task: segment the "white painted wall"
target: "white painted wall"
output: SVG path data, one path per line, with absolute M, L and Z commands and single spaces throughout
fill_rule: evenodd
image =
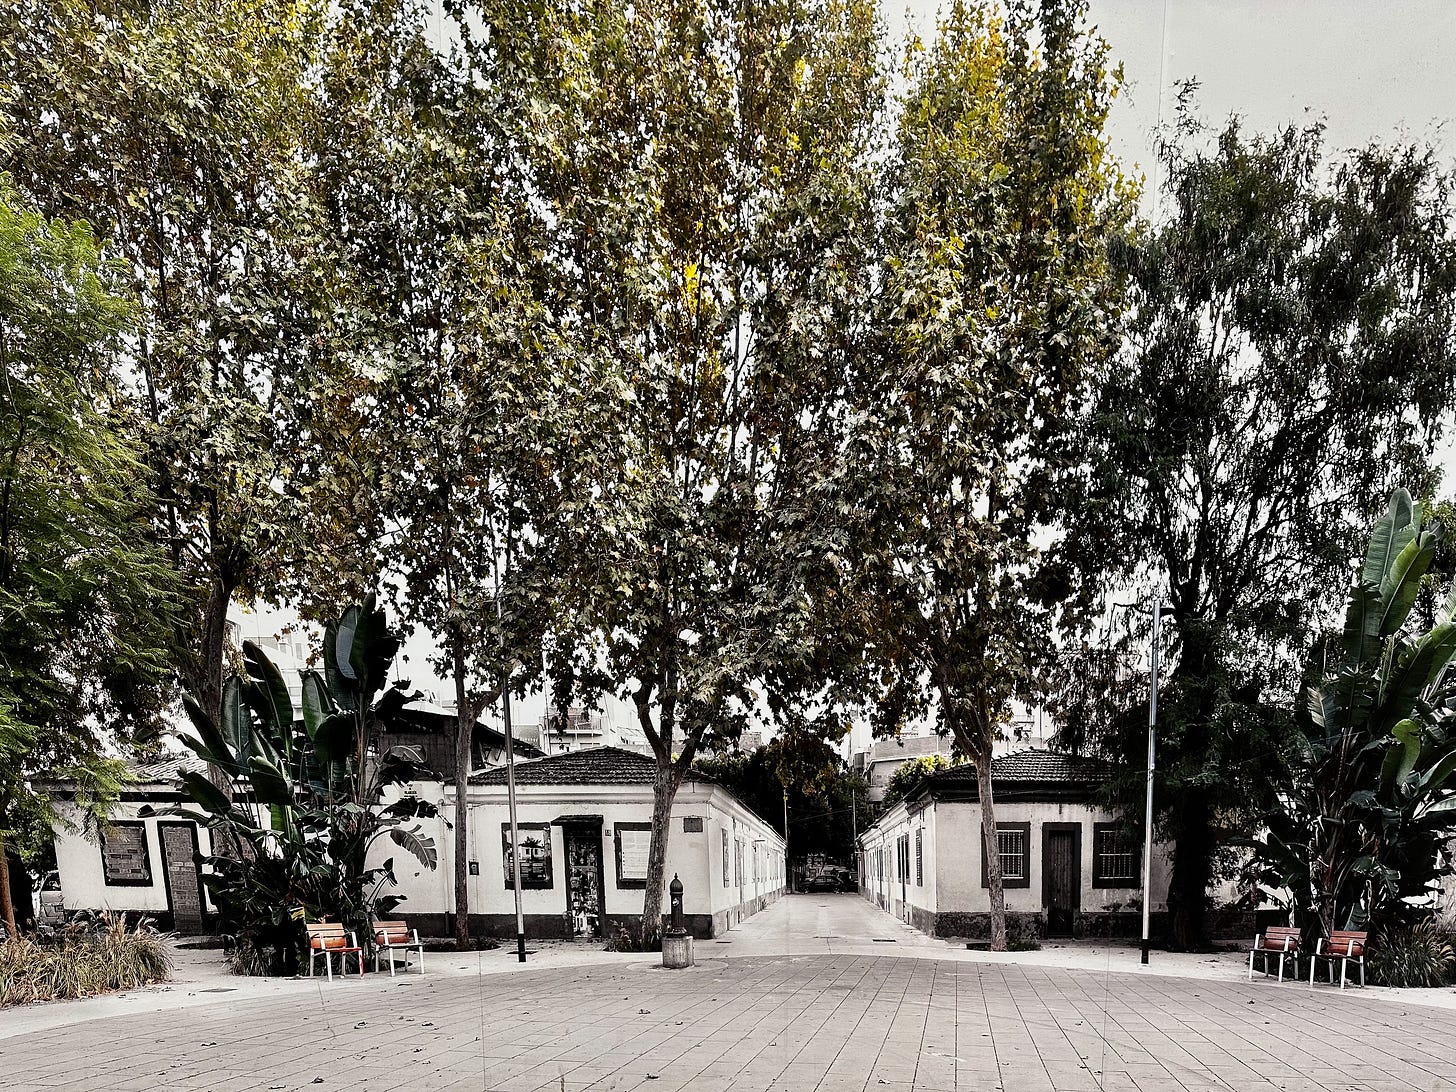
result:
M 697 782 L 684 782 L 672 808 L 666 867 L 668 884 L 675 873 L 684 883 L 684 913 L 703 915 L 736 912 L 743 905 L 784 887 L 784 843 L 777 833 L 721 787 Z M 522 785 L 517 788 L 517 824 L 551 827 L 552 888 L 522 888 L 522 913 L 529 915 L 562 915 L 566 913 L 565 830 L 553 822 L 563 815 L 598 815 L 602 816 L 603 912 L 609 915 L 641 915 L 643 888 L 617 884 L 616 823 L 650 823 L 652 804 L 651 786 L 556 786 Z M 370 852 L 371 866 L 393 856 L 397 886 L 390 891 L 406 896 L 401 914 L 454 913 L 454 831 L 445 825 L 454 815 L 453 787 L 420 786 L 422 793 L 438 803 L 442 817 L 421 824 L 437 843 L 440 867 L 431 872 L 389 839 L 380 840 Z M 469 793 L 469 859 L 478 863 L 478 874 L 468 877 L 470 913 L 514 915 L 514 893 L 505 881 L 505 849 L 501 825 L 509 820 L 505 788 L 498 786 L 472 786 Z M 729 831 L 729 884 L 723 882 L 722 831 Z M 685 832 L 684 818 L 702 818 L 703 832 Z M 741 845 L 743 855 L 741 882 L 736 858 Z M 664 888 L 662 910 L 669 910 L 669 892 Z
M 53 839 L 64 907 L 68 910 L 93 910 L 166 912 L 169 908 L 158 822 L 179 822 L 178 817 L 166 815 L 143 818 L 139 815 L 145 801 L 122 801 L 110 818 L 115 822 L 142 822 L 146 829 L 146 842 L 152 882 L 148 885 L 108 885 L 105 878 L 99 833 L 81 828 L 82 813 L 72 805 L 60 803 L 57 808 L 63 821 L 55 830 Z M 211 853 L 210 833 L 204 828 L 197 828 L 199 851 L 205 856 Z M 204 905 L 209 912 L 216 910 L 204 887 L 203 892 Z M 152 803 L 154 811 L 166 803 Z M 158 793 L 173 791 L 158 786 Z

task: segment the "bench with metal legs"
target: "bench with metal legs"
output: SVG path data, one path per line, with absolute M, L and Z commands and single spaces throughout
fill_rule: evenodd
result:
M 1282 982 L 1286 960 L 1292 964 L 1292 977 L 1298 978 L 1300 929 L 1276 926 L 1266 929 L 1264 933 L 1256 938 L 1249 954 L 1248 977 L 1252 980 L 1256 955 L 1262 958 L 1264 975 L 1269 975 L 1270 959 L 1278 957 L 1278 980 Z
M 419 972 L 423 974 L 424 954 L 423 945 L 416 930 L 409 929 L 404 921 L 374 921 L 373 925 L 375 945 L 375 957 L 376 971 L 381 970 L 381 960 L 387 953 L 391 977 L 395 975 L 394 951 L 403 951 L 405 955 L 405 970 L 409 968 L 409 953 L 417 950 L 419 957 Z
M 309 977 L 314 976 L 316 960 L 323 958 L 328 980 L 333 980 L 332 957 L 338 954 L 341 975 L 346 973 L 346 957 L 351 954 L 356 956 L 358 963 L 358 974 L 362 977 L 364 971 L 363 952 L 354 933 L 346 931 L 341 923 L 324 922 L 320 923 L 306 923 L 309 945 Z

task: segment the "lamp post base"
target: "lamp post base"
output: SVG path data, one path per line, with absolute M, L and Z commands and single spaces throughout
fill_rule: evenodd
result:
M 662 939 L 662 966 L 671 969 L 681 969 L 693 966 L 693 937 L 688 934 L 681 935 L 665 934 Z

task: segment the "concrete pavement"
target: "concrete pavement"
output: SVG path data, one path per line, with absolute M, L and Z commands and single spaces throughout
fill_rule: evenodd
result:
M 990 959 L 917 935 L 852 896 L 797 896 L 782 901 L 730 933 L 727 944 L 699 944 L 697 969 L 670 973 L 645 957 L 566 951 L 521 972 L 499 952 L 436 959 L 428 976 L 287 984 L 282 992 L 258 996 L 200 994 L 171 1011 L 111 1015 L 0 1038 L 0 1069 L 6 1089 L 143 1090 L 353 1089 L 626 1092 L 637 1089 L 754 1092 L 895 1092 L 1273 1089 L 1316 1092 L 1456 1089 L 1456 1013 L 1375 991 L 1347 992 L 1263 981 L 1245 983 L 1229 958 L 1189 976 L 1091 968 L 1027 962 L 1050 951 Z M 13 1015 L 0 1012 L 0 1036 Z M 476 973 L 455 964 L 474 958 Z

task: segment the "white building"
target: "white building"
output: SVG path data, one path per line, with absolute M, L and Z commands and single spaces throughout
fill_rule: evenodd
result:
M 993 790 L 1009 932 L 1014 936 L 1135 935 L 1140 922 L 1142 845 L 1134 831 L 1115 814 L 1095 804 L 1095 796 L 1110 772 L 1105 763 L 1030 748 L 992 761 Z M 936 936 L 983 937 L 989 934 L 989 891 L 975 766 L 964 764 L 930 776 L 906 798 L 888 809 L 859 839 L 861 892 L 867 899 L 920 930 Z M 1158 843 L 1154 850 L 1151 912 L 1165 911 L 1169 872 L 1166 847 Z
M 611 936 L 623 924 L 641 922 L 653 799 L 654 759 L 616 746 L 575 750 L 517 764 L 516 775 L 525 931 L 528 937 Z M 778 898 L 785 890 L 784 842 L 776 832 L 723 787 L 691 773 L 682 784 L 673 805 L 664 886 L 676 875 L 684 885 L 684 911 L 693 934 L 701 938 L 716 936 Z M 473 934 L 508 937 L 515 933 L 506 770 L 498 768 L 472 774 L 469 789 L 469 902 Z M 453 785 L 440 786 L 441 823 L 432 833 L 441 852 L 440 868 L 432 872 L 393 851 L 399 893 L 407 896 L 398 913 L 427 935 L 448 935 L 453 929 L 453 833 L 444 824 L 454 813 Z M 668 913 L 668 891 L 664 889 L 661 913 Z
M 950 740 L 935 734 L 920 736 L 903 736 L 874 741 L 868 750 L 856 753 L 851 767 L 864 776 L 868 785 L 868 798 L 871 803 L 878 804 L 883 802 L 888 783 L 898 769 L 908 761 L 930 755 L 941 755 L 950 761 L 952 746 Z

